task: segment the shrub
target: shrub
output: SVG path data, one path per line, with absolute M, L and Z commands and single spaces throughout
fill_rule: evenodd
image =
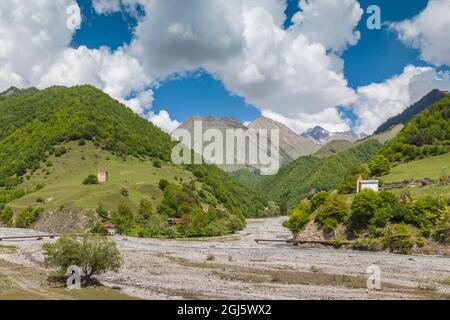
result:
M 389 161 L 385 156 L 381 155 L 378 155 L 368 162 L 369 171 L 372 176 L 381 176 L 389 173 L 390 172 L 390 168 L 391 166 Z
M 441 244 L 448 245 L 450 245 L 450 213 L 446 213 L 439 222 L 438 222 L 433 234 L 433 239 Z
M 422 229 L 431 229 L 440 219 L 442 214 L 445 209 L 445 202 L 441 199 L 428 196 L 424 198 L 417 200 L 413 202 L 409 205 L 409 210 L 408 214 L 405 218 L 405 222 L 413 224 Z
M 101 206 L 96 209 L 96 212 L 103 222 L 106 222 L 109 218 L 109 212 Z
M 364 190 L 364 191 L 356 195 L 352 203 L 351 208 L 349 219 L 348 223 L 351 230 L 355 231 L 359 231 L 367 227 L 370 220 L 374 217 L 375 213 L 378 208 L 378 197 L 376 193 L 371 190 Z
M 85 139 L 80 139 L 78 143 L 79 146 L 83 146 L 87 144 L 86 143 Z
M 118 207 L 117 211 L 115 211 L 112 215 L 111 220 L 119 234 L 123 234 L 130 230 L 133 224 L 133 214 L 130 208 L 125 204 L 120 204 Z
M 0 211 L 0 221 L 2 221 L 5 225 L 10 226 L 12 225 L 12 221 L 13 213 L 12 209 L 10 207 L 6 207 L 1 210 Z
M 315 221 L 323 227 L 325 232 L 330 232 L 334 230 L 338 224 L 345 222 L 348 215 L 349 209 L 345 200 L 342 196 L 336 194 L 332 194 L 326 199 L 322 205 L 318 208 L 316 217 Z
M 390 225 L 386 230 L 384 240 L 384 244 L 387 249 L 388 247 L 391 252 L 405 254 L 411 254 L 414 243 L 412 236 L 412 233 L 407 225 L 403 224 L 396 224 L 394 225 Z
M 55 149 L 54 153 L 55 157 L 59 157 L 63 155 L 68 152 L 64 146 L 60 146 L 62 147 L 56 148 Z
M 154 161 L 153 159 L 153 166 L 156 168 L 161 168 L 162 166 L 161 161 L 159 159 L 155 159 Z
M 129 196 L 129 192 L 128 188 L 124 187 L 123 186 L 120 190 L 120 194 L 123 195 L 123 196 L 128 198 Z
M 37 221 L 41 214 L 42 214 L 43 210 L 42 208 L 38 209 L 34 209 L 30 207 L 25 209 L 17 214 L 15 223 L 15 227 L 20 228 L 27 228 L 31 226 L 35 221 Z
M 106 236 L 108 235 L 108 231 L 106 227 L 102 224 L 101 223 L 97 223 L 93 228 L 91 228 L 90 232 L 94 234 L 103 235 L 101 236 Z
M 310 201 L 311 203 L 311 212 L 313 212 L 321 206 L 329 196 L 329 193 L 325 192 L 320 192 L 318 193 L 317 193 L 312 197 Z
M 65 274 L 68 267 L 74 265 L 79 267 L 83 273 L 85 282 L 90 280 L 92 276 L 101 274 L 111 270 L 117 272 L 122 263 L 122 259 L 120 253 L 116 247 L 116 243 L 96 235 L 87 235 L 80 237 L 73 235 L 65 235 L 59 239 L 54 243 L 47 243 L 43 245 L 44 257 L 45 257 L 44 264 L 48 267 L 57 267 L 61 273 Z
M 289 229 L 295 234 L 297 233 L 307 225 L 310 220 L 309 214 L 311 207 L 309 201 L 305 200 L 304 200 L 294 209 L 286 223 L 285 226 Z
M 83 184 L 86 185 L 95 185 L 99 184 L 99 182 L 97 176 L 93 174 L 91 174 L 83 180 Z
M 163 191 L 167 190 L 165 189 L 171 184 L 165 179 L 163 179 L 159 181 L 159 188 Z
M 355 240 L 352 245 L 352 249 L 356 250 L 367 251 L 377 251 L 382 250 L 383 246 L 382 242 L 378 239 L 369 238 L 367 239 Z

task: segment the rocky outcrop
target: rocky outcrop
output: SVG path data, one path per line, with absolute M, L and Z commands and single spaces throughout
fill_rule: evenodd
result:
M 53 209 L 43 214 L 39 220 L 33 225 L 33 229 L 49 233 L 62 234 L 69 232 L 84 232 L 90 229 L 94 224 L 96 217 L 95 211 L 87 209 L 81 210 L 66 208 L 60 208 L 58 209 Z

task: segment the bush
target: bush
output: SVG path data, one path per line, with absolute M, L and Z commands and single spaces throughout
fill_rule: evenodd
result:
M 348 224 L 352 231 L 359 231 L 363 229 L 367 228 L 370 220 L 374 217 L 375 213 L 379 207 L 378 204 L 378 194 L 371 190 L 364 190 L 364 191 L 356 195 L 352 203 L 351 208 Z
M 96 212 L 103 222 L 104 222 L 108 221 L 109 217 L 109 213 L 106 209 L 101 206 L 96 209 Z
M 383 249 L 383 245 L 382 243 L 379 239 L 367 238 L 369 239 L 355 240 L 352 245 L 352 249 L 356 250 L 365 251 L 379 251 Z
M 128 198 L 129 196 L 129 192 L 128 188 L 122 187 L 120 190 L 120 194 L 123 195 L 123 196 Z
M 385 156 L 381 155 L 378 155 L 368 162 L 369 171 L 372 176 L 380 176 L 388 174 L 390 170 L 391 165 L 389 161 Z
M 305 200 L 304 200 L 294 209 L 286 223 L 285 226 L 289 229 L 295 234 L 297 233 L 307 225 L 310 220 L 309 216 L 311 207 L 309 201 Z
M 92 276 L 101 274 L 111 270 L 117 272 L 122 263 L 122 259 L 120 253 L 116 247 L 116 243 L 96 235 L 86 235 L 82 237 L 78 237 L 74 235 L 65 235 L 59 239 L 54 243 L 47 243 L 43 245 L 44 257 L 45 257 L 44 264 L 48 267 L 57 267 L 61 273 L 65 274 L 68 267 L 74 265 L 79 267 L 83 273 L 85 282 L 90 280 Z
M 68 152 L 64 146 L 60 146 L 62 147 L 56 148 L 55 149 L 54 153 L 55 157 L 59 157 L 63 155 Z
M 389 249 L 391 252 L 405 254 L 411 254 L 413 248 L 414 242 L 412 237 L 412 233 L 408 226 L 404 224 L 398 224 L 394 225 L 390 225 L 386 230 L 384 239 L 384 243 L 385 247 Z
M 442 199 L 429 197 L 420 199 L 411 203 L 409 206 L 409 211 L 405 217 L 405 222 L 413 224 L 422 229 L 430 229 L 439 222 L 445 208 L 445 203 Z
M 4 223 L 5 225 L 10 226 L 12 225 L 12 221 L 13 213 L 12 209 L 10 207 L 6 207 L 1 210 L 0 211 L 0 221 Z
M 118 207 L 117 211 L 115 211 L 112 215 L 111 222 L 115 225 L 116 229 L 119 234 L 124 234 L 128 231 L 129 231 L 133 224 L 133 220 L 134 220 L 132 211 L 131 210 L 126 204 L 120 204 Z
M 20 228 L 27 228 L 31 226 L 35 221 L 37 221 L 41 214 L 42 214 L 43 210 L 42 208 L 38 209 L 34 209 L 30 207 L 29 207 L 17 214 L 15 223 L 15 227 Z
M 446 245 L 450 245 L 450 213 L 446 213 L 442 218 L 439 222 L 438 222 L 433 234 L 433 239 L 441 244 Z
M 318 208 L 316 217 L 315 221 L 323 227 L 325 232 L 331 232 L 337 227 L 338 223 L 344 223 L 348 215 L 349 209 L 347 204 L 342 196 L 336 194 L 332 194 L 326 199 L 322 205 Z
M 99 184 L 99 182 L 97 176 L 93 174 L 91 174 L 83 180 L 83 185 L 95 185 Z
M 171 184 L 165 179 L 163 179 L 159 181 L 159 188 L 163 191 L 167 190 L 165 189 Z
M 101 236 L 106 236 L 108 235 L 108 231 L 106 227 L 102 224 L 101 223 L 97 223 L 93 228 L 91 228 L 90 232 L 94 234 L 103 235 Z
M 153 159 L 153 166 L 156 168 L 161 168 L 162 166 L 161 161 L 159 159 L 155 159 L 154 161 Z
M 310 201 L 311 203 L 311 213 L 313 212 L 321 206 L 329 196 L 329 193 L 325 192 L 320 192 L 318 193 L 317 193 L 312 197 Z

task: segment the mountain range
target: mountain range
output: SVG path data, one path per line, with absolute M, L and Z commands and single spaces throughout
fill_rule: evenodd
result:
M 244 130 L 251 129 L 267 129 L 265 130 L 275 129 L 279 129 L 280 145 L 280 158 L 282 164 L 287 164 L 302 156 L 314 154 L 322 147 L 333 141 L 342 140 L 352 143 L 365 138 L 368 136 L 363 134 L 359 135 L 351 131 L 343 132 L 330 132 L 320 127 L 313 128 L 301 135 L 296 133 L 285 125 L 272 119 L 262 116 L 253 121 L 246 126 L 237 120 L 231 117 L 218 118 L 195 116 L 189 119 L 180 125 L 178 129 L 187 129 L 193 137 L 194 121 L 202 121 L 203 131 L 210 129 L 216 129 L 224 133 L 226 129 L 240 129 Z M 220 165 L 221 168 L 229 172 L 233 172 L 241 169 L 245 166 L 231 165 Z M 252 166 L 257 168 L 259 166 Z
M 364 139 L 368 136 L 365 134 L 357 134 L 352 131 L 340 132 L 331 132 L 319 126 L 315 127 L 310 129 L 306 131 L 302 134 L 302 137 L 311 139 L 320 146 L 323 146 L 327 144 L 332 141 L 339 140 L 343 140 L 351 142 L 355 142 Z

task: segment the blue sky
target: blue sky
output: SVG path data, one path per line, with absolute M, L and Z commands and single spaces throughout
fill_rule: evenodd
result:
M 207 115 L 215 117 L 232 116 L 242 121 L 252 120 L 260 115 L 260 111 L 253 106 L 246 104 L 243 98 L 230 94 L 224 87 L 221 82 L 216 80 L 209 74 L 200 70 L 181 78 L 176 78 L 164 81 L 154 91 L 153 111 L 157 112 L 162 109 L 169 111 L 171 117 L 179 121 L 183 121 L 193 115 Z M 374 82 L 382 82 L 391 77 L 401 73 L 406 65 L 423 66 L 428 65 L 419 59 L 420 54 L 418 50 L 407 47 L 397 39 L 397 34 L 389 30 L 385 27 L 381 30 L 370 30 L 366 27 L 367 13 L 361 20 L 358 29 L 361 33 L 361 39 L 356 45 L 346 50 L 342 56 L 345 63 L 345 76 L 351 88 L 367 85 Z M 71 45 L 74 48 L 84 45 L 91 49 L 107 46 L 114 50 L 124 44 L 129 44 L 133 37 L 133 32 L 138 19 L 122 12 L 118 12 L 108 15 L 98 15 L 93 10 L 91 0 L 77 0 L 82 10 L 83 22 L 80 30 L 76 32 Z M 383 23 L 398 21 L 414 17 L 426 7 L 428 0 L 360 0 L 361 7 L 366 10 L 369 5 L 375 4 L 381 7 Z M 298 11 L 298 0 L 288 0 L 286 15 L 285 28 L 289 28 L 291 18 L 294 13 Z M 342 113 L 356 124 L 356 118 L 352 111 L 341 109 Z

